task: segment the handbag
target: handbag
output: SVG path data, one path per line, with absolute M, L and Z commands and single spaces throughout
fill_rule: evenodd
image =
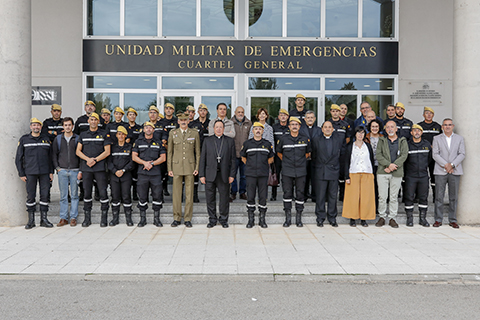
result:
M 272 171 L 272 166 L 270 166 L 269 169 L 268 186 L 277 187 L 278 187 L 279 184 L 277 175 L 274 169 Z

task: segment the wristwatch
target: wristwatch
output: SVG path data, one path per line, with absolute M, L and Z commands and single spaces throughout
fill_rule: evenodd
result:
M 149 163 L 153 166 L 154 166 L 154 162 Z
M 123 169 L 122 168 L 122 172 L 125 172 L 127 170 Z
M 456 168 L 455 167 L 454 163 L 451 163 L 452 168 Z

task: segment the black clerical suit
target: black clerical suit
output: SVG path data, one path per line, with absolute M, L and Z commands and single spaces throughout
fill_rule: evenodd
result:
M 305 183 L 305 189 L 304 193 L 305 197 L 305 201 L 310 197 L 315 203 L 316 197 L 315 185 L 312 180 L 314 176 L 314 167 L 311 159 L 307 159 L 307 173 Z M 307 137 L 312 141 L 315 137 L 322 135 L 322 129 L 315 124 L 311 127 L 304 123 L 303 122 L 300 129 L 300 133 Z
M 340 170 L 340 158 L 343 154 L 345 150 L 345 138 L 334 131 L 329 138 L 322 135 L 315 137 L 312 142 L 312 163 L 314 167 L 314 177 L 316 194 L 317 198 L 315 211 L 317 218 L 317 223 L 323 223 L 328 214 L 328 220 L 331 225 L 336 224 L 337 208 L 337 201 L 338 181 Z M 326 213 L 325 209 L 325 201 L 328 196 L 328 208 Z
M 217 223 L 216 206 L 216 190 L 218 189 L 220 199 L 219 206 L 220 215 L 218 219 L 222 225 L 228 223 L 229 207 L 229 194 L 230 190 L 229 177 L 234 177 L 236 172 L 236 159 L 235 144 L 233 139 L 222 135 L 220 138 L 214 135 L 205 138 L 202 148 L 201 153 L 199 171 L 199 178 L 205 178 L 206 182 L 205 190 L 207 207 L 209 218 L 209 222 L 214 225 Z

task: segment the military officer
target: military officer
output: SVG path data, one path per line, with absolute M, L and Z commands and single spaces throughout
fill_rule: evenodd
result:
M 88 227 L 91 223 L 92 195 L 93 181 L 96 180 L 99 192 L 101 205 L 101 220 L 100 227 L 107 227 L 107 218 L 109 203 L 107 192 L 106 159 L 110 154 L 111 149 L 109 135 L 107 132 L 98 128 L 98 123 L 100 122 L 100 118 L 97 113 L 91 113 L 89 120 L 89 130 L 81 133 L 77 147 L 76 154 L 81 159 L 80 164 L 80 170 L 82 174 L 85 194 L 84 199 L 84 210 L 85 218 L 82 224 L 83 227 Z
M 119 125 L 116 129 L 116 142 L 112 144 L 111 151 L 111 155 L 108 159 L 108 167 L 110 175 L 110 184 L 112 192 L 112 210 L 113 218 L 109 224 L 111 226 L 119 225 L 119 220 L 120 204 L 123 203 L 127 226 L 133 226 L 132 217 L 132 208 L 131 193 L 130 193 L 132 181 L 131 172 L 134 168 L 132 157 L 132 145 L 126 142 L 126 137 L 128 136 L 128 132 L 125 127 Z
M 61 118 L 62 112 L 62 110 L 61 106 L 57 104 L 53 104 L 51 107 L 51 111 L 52 117 L 44 120 L 42 128 L 42 133 L 43 135 L 47 135 L 50 139 L 51 143 L 53 141 L 57 135 L 63 132 L 63 128 L 62 123 L 63 119 Z
M 88 121 L 90 116 L 95 110 L 96 106 L 94 102 L 89 100 L 85 102 L 84 111 L 85 109 L 86 114 L 83 115 L 78 118 L 77 119 L 75 123 L 74 133 L 78 135 L 82 132 L 90 130 L 89 129 L 89 123 Z M 104 119 L 100 117 L 100 123 L 99 121 L 98 127 L 99 129 L 103 129 Z
M 109 123 L 106 127 L 111 139 L 112 144 L 116 143 L 117 137 L 116 138 L 117 129 L 119 126 L 123 126 L 124 128 L 128 128 L 128 124 L 122 120 L 123 117 L 125 113 L 124 110 L 119 107 L 116 107 L 113 112 L 114 116 L 114 121 Z M 126 142 L 130 142 L 128 136 Z
M 296 223 L 297 227 L 304 227 L 301 219 L 304 206 L 304 194 L 307 171 L 307 158 L 309 158 L 311 153 L 311 145 L 310 140 L 305 136 L 298 133 L 301 125 L 301 120 L 295 117 L 290 117 L 289 124 L 290 134 L 288 134 L 278 141 L 276 151 L 282 163 L 282 184 L 284 195 L 283 201 L 286 219 L 283 226 L 288 228 L 291 224 L 291 215 L 294 186 L 296 193 L 295 199 L 296 217 Z
M 142 126 L 136 123 L 136 118 L 138 114 L 136 110 L 132 108 L 128 108 L 127 113 L 128 125 L 127 130 L 129 134 L 128 137 L 130 139 L 129 143 L 133 146 L 135 142 L 141 134 L 142 130 Z M 137 172 L 137 165 L 134 161 L 134 168 L 131 172 L 132 176 L 133 201 L 138 201 L 137 186 L 138 177 Z
M 194 177 L 198 175 L 200 156 L 200 138 L 197 130 L 188 127 L 189 119 L 188 111 L 177 115 L 178 121 L 180 128 L 170 131 L 168 143 L 169 147 L 167 157 L 168 175 L 173 178 L 173 210 L 174 220 L 171 226 L 176 227 L 181 224 L 182 214 L 182 200 L 183 182 L 185 185 L 185 207 L 184 222 L 186 227 L 192 227 L 193 197 Z
M 290 133 L 288 125 L 289 112 L 283 108 L 279 110 L 278 118 L 278 122 L 272 126 L 274 134 L 274 142 L 276 146 L 279 140 L 285 135 Z M 275 171 L 278 178 L 279 178 L 281 173 L 282 167 L 282 162 L 275 152 L 274 163 Z M 276 201 L 277 193 L 277 186 L 271 186 L 272 189 L 270 201 Z
M 273 147 L 270 142 L 262 138 L 264 125 L 259 122 L 256 122 L 252 125 L 254 137 L 244 142 L 240 154 L 242 160 L 246 167 L 247 205 L 248 219 L 247 228 L 254 227 L 255 199 L 258 189 L 259 226 L 263 228 L 267 228 L 265 217 L 267 209 L 266 200 L 267 202 L 268 186 L 269 165 L 273 163 L 274 157 Z
M 160 121 L 166 131 L 166 134 L 164 140 L 164 144 L 168 150 L 168 141 L 169 134 L 172 129 L 178 128 L 178 123 L 177 118 L 173 116 L 175 109 L 174 105 L 170 103 L 166 103 L 164 106 L 165 117 Z M 168 191 L 168 175 L 167 164 L 165 161 L 161 166 L 162 173 L 163 189 L 163 196 L 170 196 L 170 193 Z M 168 158 L 168 153 L 167 156 Z
M 160 164 L 166 161 L 166 150 L 161 139 L 156 139 L 154 134 L 155 126 L 152 122 L 145 122 L 143 128 L 144 134 L 137 139 L 132 150 L 132 157 L 135 162 L 139 164 L 138 169 L 138 177 L 137 188 L 139 199 L 137 207 L 140 209 L 140 220 L 137 227 L 143 227 L 147 224 L 146 217 L 146 211 L 148 208 L 148 198 L 149 190 L 151 190 L 153 198 L 152 202 L 154 213 L 154 225 L 161 228 L 163 225 L 160 220 L 160 210 L 162 207 L 162 189 Z
M 15 162 L 19 177 L 24 182 L 26 182 L 27 197 L 26 206 L 29 219 L 25 229 L 30 229 L 35 227 L 36 191 L 38 181 L 40 192 L 40 206 L 41 218 L 40 226 L 49 228 L 54 226 L 47 220 L 48 204 L 48 195 L 53 175 L 54 170 L 52 161 L 51 144 L 49 137 L 41 134 L 42 126 L 42 122 L 35 118 L 30 119 L 30 127 L 31 133 L 22 136 L 19 141 L 16 154 Z

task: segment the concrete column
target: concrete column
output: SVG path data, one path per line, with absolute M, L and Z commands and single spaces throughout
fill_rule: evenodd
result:
M 454 59 L 453 68 L 453 117 L 455 124 L 455 131 L 464 137 L 466 145 L 466 158 L 463 163 L 464 174 L 461 180 L 457 215 L 460 224 L 480 224 L 480 182 L 480 128 L 478 124 L 478 103 L 480 95 L 480 63 L 479 59 L 480 47 L 480 2 L 476 0 L 454 0 L 454 36 L 453 55 Z
M 1 0 L 0 5 L 0 110 L 2 115 L 3 123 L 0 127 L 0 148 L 1 152 L 0 161 L 0 226 L 18 226 L 26 223 L 27 217 L 25 203 L 26 197 L 25 184 L 19 179 L 14 161 L 19 137 L 29 132 L 29 119 L 31 115 L 31 0 Z

